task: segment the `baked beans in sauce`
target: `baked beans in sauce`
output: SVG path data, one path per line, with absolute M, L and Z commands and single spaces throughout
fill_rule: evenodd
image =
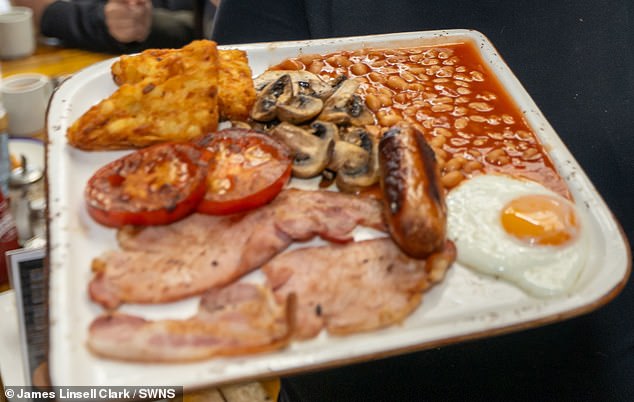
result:
M 570 198 L 570 193 L 549 157 L 515 104 L 491 71 L 486 66 L 474 45 L 467 43 L 458 43 L 437 47 L 417 47 L 394 49 L 365 49 L 335 52 L 323 55 L 307 54 L 286 60 L 270 69 L 285 70 L 305 69 L 328 79 L 343 75 L 361 80 L 359 92 L 375 115 L 375 132 L 382 132 L 402 119 L 415 124 L 425 135 L 434 150 L 441 169 L 443 185 L 448 189 L 454 187 L 464 179 L 483 172 L 499 172 L 515 176 L 520 176 L 537 181 L 556 192 Z

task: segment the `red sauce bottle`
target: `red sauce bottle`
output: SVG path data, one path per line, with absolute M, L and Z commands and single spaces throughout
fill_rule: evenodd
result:
M 9 203 L 7 199 L 6 200 L 0 190 L 0 290 L 4 289 L 8 283 L 8 271 L 6 263 L 5 252 L 16 249 L 20 247 L 18 241 L 18 235 L 14 220 L 10 212 Z

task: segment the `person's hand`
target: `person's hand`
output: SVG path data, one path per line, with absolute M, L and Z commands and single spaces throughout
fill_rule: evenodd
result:
M 127 43 L 137 41 L 143 41 L 149 36 L 152 19 L 152 4 L 150 0 L 108 0 L 104 7 L 105 21 L 106 25 L 111 36 L 118 41 L 122 43 Z

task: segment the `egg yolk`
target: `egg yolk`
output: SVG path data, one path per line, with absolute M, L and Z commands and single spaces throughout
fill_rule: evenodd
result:
M 504 230 L 517 238 L 530 244 L 558 246 L 563 244 L 576 237 L 579 227 L 577 216 L 573 206 L 563 200 L 547 195 L 527 195 L 512 200 L 503 208 L 501 219 Z

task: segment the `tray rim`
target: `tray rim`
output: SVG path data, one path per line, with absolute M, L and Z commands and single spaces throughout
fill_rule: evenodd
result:
M 577 175 L 590 192 L 598 198 L 599 207 L 604 210 L 619 235 L 615 242 L 619 242 L 626 259 L 623 276 L 608 290 L 598 298 L 578 307 L 536 318 L 515 323 L 408 345 L 362 354 L 306 364 L 286 369 L 277 369 L 273 372 L 229 377 L 216 381 L 201 381 L 184 384 L 188 390 L 259 378 L 273 375 L 277 376 L 339 366 L 354 363 L 473 340 L 480 339 L 537 327 L 571 318 L 591 312 L 606 304 L 616 297 L 626 285 L 632 269 L 632 253 L 626 236 L 621 226 L 581 167 L 571 154 L 557 133 L 550 125 L 530 96 L 489 40 L 481 32 L 465 29 L 451 29 L 453 30 L 424 31 L 310 40 L 259 43 L 219 46 L 219 48 L 234 48 L 252 51 L 258 50 L 265 51 L 294 50 L 295 54 L 302 53 L 305 48 L 340 45 L 358 48 L 360 42 L 380 41 L 386 48 L 399 46 L 390 46 L 390 41 L 395 42 L 417 40 L 442 42 L 448 38 L 464 41 L 468 40 L 486 47 L 491 51 L 500 70 L 505 73 L 505 81 L 498 75 L 497 79 L 508 92 L 508 82 L 520 89 L 533 117 L 554 134 L 555 149 L 564 154 L 581 174 Z M 50 176 L 54 173 L 49 167 L 49 159 L 56 159 L 52 151 L 60 146 L 51 136 L 56 130 L 53 122 L 49 121 L 49 115 L 56 102 L 56 97 L 65 90 L 75 77 L 89 74 L 111 64 L 117 57 L 96 63 L 81 70 L 59 87 L 52 96 L 47 113 L 46 130 L 46 166 L 47 206 L 51 205 Z M 59 326 L 51 320 L 49 353 L 52 380 L 54 385 L 78 385 L 64 382 L 69 380 L 68 376 L 58 370 L 60 362 L 65 359 L 53 345 L 61 335 Z M 60 251 L 60 243 L 51 242 L 51 234 L 60 224 L 51 217 L 55 211 L 54 205 L 48 212 L 49 217 L 47 251 L 47 269 L 50 274 L 49 290 L 63 276 L 51 269 L 50 265 L 55 264 L 64 253 Z M 64 306 L 68 307 L 69 300 L 63 301 L 51 291 L 49 295 L 50 310 L 57 314 Z M 539 131 L 531 122 L 530 126 L 539 138 Z M 64 184 L 67 178 L 55 178 Z M 493 65 L 489 64 L 489 68 L 497 73 Z M 66 236 L 62 236 L 62 240 L 69 241 Z M 279 56 L 280 61 L 287 56 Z M 66 139 L 62 134 L 62 143 Z M 484 60 L 490 64 L 492 60 Z

